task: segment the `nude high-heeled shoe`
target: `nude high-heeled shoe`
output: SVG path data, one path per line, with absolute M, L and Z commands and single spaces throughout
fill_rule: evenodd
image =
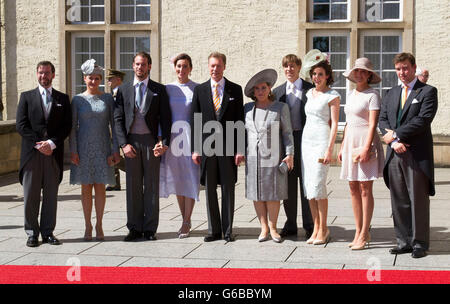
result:
M 361 243 L 357 244 L 355 244 L 350 248 L 353 250 L 362 250 L 366 248 L 366 245 L 368 249 L 369 247 L 369 243 L 370 245 L 371 238 L 370 234 L 369 234 L 365 241 Z
M 328 241 L 330 237 L 330 232 L 328 229 L 324 239 L 323 240 L 317 239 L 313 241 L 313 245 L 319 245 L 326 244 Z

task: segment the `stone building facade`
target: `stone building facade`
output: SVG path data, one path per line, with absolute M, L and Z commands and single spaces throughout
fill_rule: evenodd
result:
M 329 1 L 303 0 L 290 1 L 284 0 L 151 0 L 144 1 L 102 0 L 0 0 L 1 20 L 1 41 L 3 120 L 14 120 L 20 92 L 36 87 L 35 67 L 38 60 L 50 60 L 55 64 L 57 72 L 54 87 L 73 95 L 83 90 L 79 67 L 84 59 L 93 57 L 106 68 L 116 68 L 124 70 L 131 75 L 131 55 L 140 50 L 149 50 L 153 60 L 151 78 L 166 84 L 176 79 L 169 58 L 180 52 L 186 52 L 192 56 L 194 68 L 191 77 L 196 83 L 208 80 L 207 57 L 213 50 L 227 54 L 228 61 L 225 76 L 243 86 L 254 73 L 264 68 L 275 68 L 279 74 L 278 85 L 285 81 L 280 61 L 285 54 L 293 53 L 303 57 L 308 50 L 318 46 L 329 55 L 338 80 L 334 86 L 344 95 L 353 86 L 339 75 L 359 57 L 368 56 L 377 61 L 378 68 L 385 80 L 380 88 L 380 92 L 395 84 L 396 78 L 391 61 L 395 52 L 406 51 L 415 53 L 418 65 L 430 69 L 430 83 L 439 89 L 439 111 L 433 123 L 433 131 L 438 145 L 442 146 L 442 157 L 436 154 L 437 160 L 447 156 L 450 133 L 450 121 L 447 117 L 450 111 L 450 89 L 447 84 L 450 80 L 450 73 L 445 60 L 441 59 L 450 49 L 450 40 L 447 31 L 450 26 L 450 2 L 446 0 L 397 0 L 390 1 L 372 0 L 351 0 Z M 341 122 L 346 119 L 341 114 Z

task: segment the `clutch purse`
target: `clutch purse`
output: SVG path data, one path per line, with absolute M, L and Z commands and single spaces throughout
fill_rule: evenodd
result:
M 360 160 L 356 160 L 357 156 L 360 154 L 364 147 L 358 147 L 352 149 L 352 159 L 354 163 L 360 162 L 358 161 Z M 372 145 L 369 152 L 369 161 L 374 159 L 377 158 L 377 149 L 376 151 L 375 146 Z
M 286 174 L 289 170 L 287 164 L 285 162 L 281 162 L 281 163 L 278 167 L 279 171 L 283 174 Z

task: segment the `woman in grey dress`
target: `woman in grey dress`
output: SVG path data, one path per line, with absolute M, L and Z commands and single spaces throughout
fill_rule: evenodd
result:
M 106 94 L 99 90 L 103 69 L 95 64 L 95 60 L 91 59 L 85 62 L 81 68 L 84 75 L 84 81 L 87 87 L 86 91 L 74 97 L 72 101 L 72 129 L 70 138 L 71 160 L 70 184 L 81 184 L 81 197 L 85 221 L 85 234 L 83 238 L 87 241 L 92 240 L 92 232 L 93 228 L 91 223 L 92 205 L 92 189 L 95 189 L 96 229 L 96 239 L 102 241 L 104 237 L 102 221 L 106 199 L 105 184 L 115 185 L 114 170 L 113 166 L 119 162 L 120 158 L 117 140 L 115 134 L 113 115 L 114 103 L 112 95 Z
M 272 69 L 266 69 L 253 76 L 247 84 L 245 90 L 245 95 L 256 101 L 245 104 L 246 152 L 246 198 L 254 201 L 255 210 L 261 225 L 261 232 L 258 239 L 261 242 L 267 240 L 270 234 L 274 242 L 281 243 L 281 238 L 277 231 L 276 225 L 280 207 L 280 200 L 287 199 L 288 195 L 288 171 L 293 168 L 294 145 L 288 105 L 275 101 L 271 90 L 277 79 L 277 72 Z

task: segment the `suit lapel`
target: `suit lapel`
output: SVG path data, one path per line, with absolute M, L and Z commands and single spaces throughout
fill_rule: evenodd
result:
M 287 97 L 286 92 L 287 86 L 287 82 L 286 82 L 282 85 L 281 89 L 282 87 L 283 91 L 279 100 L 281 102 L 287 103 Z
M 147 113 L 149 109 L 155 93 L 151 91 L 150 86 L 149 88 L 150 82 L 151 81 L 149 81 L 146 92 L 146 96 L 143 109 L 142 109 L 141 113 L 145 116 Z
M 206 97 L 205 101 L 206 103 L 205 107 L 209 110 L 210 113 L 212 118 L 216 119 L 215 111 L 213 102 L 211 84 L 211 80 L 210 80 L 205 83 L 204 92 L 204 93 Z
M 43 103 L 39 88 L 38 86 L 35 91 L 35 104 L 37 111 L 37 115 L 43 119 L 45 122 L 45 116 L 43 107 Z
M 402 94 L 401 86 L 397 86 L 391 90 L 393 90 L 393 98 L 389 105 L 390 107 L 389 112 L 391 116 L 390 121 L 391 126 L 393 127 L 397 125 L 398 115 L 400 107 L 401 99 L 401 92 Z
M 412 102 L 420 92 L 422 88 L 421 87 L 420 83 L 417 79 L 417 81 L 415 85 L 407 99 L 403 108 L 402 115 L 400 121 L 404 118 L 410 107 L 412 103 Z
M 124 106 L 132 117 L 134 117 L 135 103 L 135 89 L 132 83 L 128 86 L 127 86 L 125 94 L 124 94 L 126 97 L 125 103 L 126 103 Z
M 229 89 L 228 82 L 225 78 L 225 85 L 223 93 L 223 97 L 221 106 L 217 120 L 220 121 L 222 118 L 227 108 L 230 101 L 230 94 Z

